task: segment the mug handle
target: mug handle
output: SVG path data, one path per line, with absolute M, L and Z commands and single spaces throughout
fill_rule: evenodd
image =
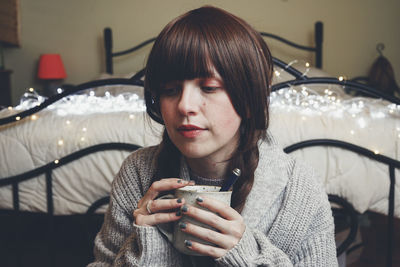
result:
M 169 241 L 172 242 L 173 242 L 173 223 L 165 223 L 161 224 L 157 224 L 156 226 L 161 233 L 165 236 L 166 236 Z M 171 199 L 175 198 L 175 196 L 171 194 L 166 194 L 168 195 L 164 195 L 156 199 Z

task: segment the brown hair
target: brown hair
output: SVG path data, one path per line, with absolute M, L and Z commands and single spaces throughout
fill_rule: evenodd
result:
M 258 164 L 258 152 L 257 141 L 266 136 L 266 130 L 268 126 L 268 99 L 272 74 L 272 60 L 269 49 L 259 33 L 243 20 L 219 8 L 207 6 L 186 13 L 170 22 L 161 32 L 155 42 L 147 62 L 145 81 L 145 96 L 148 114 L 158 122 L 163 123 L 159 105 L 160 91 L 164 83 L 172 81 L 188 80 L 196 78 L 205 78 L 213 76 L 213 67 L 220 74 L 228 94 L 236 111 L 242 120 L 240 128 L 240 141 L 237 151 L 232 157 L 228 165 L 229 171 L 235 167 L 242 169 L 242 176 L 233 188 L 232 205 L 236 210 L 241 211 L 246 198 L 252 187 L 254 179 L 254 172 Z M 159 177 L 177 177 L 179 170 L 180 153 L 170 140 L 165 130 L 158 160 Z

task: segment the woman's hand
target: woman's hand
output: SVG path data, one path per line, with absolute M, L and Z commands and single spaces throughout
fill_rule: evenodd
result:
M 161 192 L 165 191 L 169 191 L 189 185 L 194 185 L 194 182 L 175 178 L 167 178 L 154 182 L 139 202 L 136 210 L 134 210 L 133 215 L 136 224 L 142 226 L 151 226 L 156 225 L 161 223 L 165 223 L 175 221 L 181 218 L 174 210 L 178 209 L 185 203 L 184 199 L 159 199 L 155 200 Z
M 181 223 L 180 226 L 181 230 L 218 246 L 216 247 L 203 244 L 190 240 L 185 240 L 185 245 L 190 249 L 201 254 L 211 257 L 215 259 L 223 256 L 240 241 L 246 226 L 242 217 L 238 212 L 226 204 L 212 198 L 198 197 L 197 200 L 198 205 L 217 213 L 217 214 L 191 206 L 185 205 L 181 208 L 182 213 L 191 217 L 216 229 L 218 231 L 215 231 L 189 223 Z

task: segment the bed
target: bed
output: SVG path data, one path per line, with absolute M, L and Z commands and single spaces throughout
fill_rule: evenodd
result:
M 76 86 L 67 86 L 61 89 L 58 94 L 48 99 L 43 98 L 32 89 L 23 96 L 19 105 L 0 111 L 0 171 L 0 203 L 1 215 L 16 218 L 17 226 L 34 213 L 45 216 L 50 238 L 57 219 L 88 214 L 96 218 L 104 212 L 112 180 L 124 158 L 136 148 L 158 144 L 162 126 L 149 119 L 145 111 L 143 91 L 142 71 L 138 70 L 136 74 L 118 75 L 113 74 L 113 57 L 136 51 L 154 40 L 149 40 L 133 48 L 120 52 L 112 52 L 112 29 L 104 29 L 107 73 L 97 80 Z M 271 100 L 271 118 L 270 131 L 275 135 L 286 151 L 310 162 L 319 173 L 332 202 L 347 207 L 351 218 L 355 221 L 355 211 L 362 213 L 369 210 L 400 218 L 400 201 L 393 198 L 400 190 L 400 184 L 395 182 L 395 175 L 399 175 L 400 161 L 400 100 L 377 92 L 367 86 L 340 78 L 329 78 L 329 74 L 322 71 L 322 22 L 315 25 L 315 47 L 300 46 L 275 35 L 262 33 L 267 36 L 315 53 L 315 68 L 305 61 L 297 60 L 287 63 L 274 58 L 275 70 Z M 365 98 L 354 98 L 344 92 L 347 87 L 374 95 L 380 99 Z M 342 253 L 355 237 L 354 225 L 348 240 L 338 248 L 338 254 Z M 14 246 L 18 246 L 24 238 L 16 231 Z M 393 225 L 389 223 L 389 236 L 393 231 Z M 83 221 L 87 222 L 93 219 L 85 217 Z M 89 238 L 93 238 L 97 225 Z

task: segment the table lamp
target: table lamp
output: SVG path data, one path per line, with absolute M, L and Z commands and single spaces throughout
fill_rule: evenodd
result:
M 39 63 L 37 77 L 44 81 L 44 90 L 43 94 L 46 96 L 51 96 L 57 94 L 57 90 L 61 85 L 63 79 L 67 77 L 63 63 L 60 54 L 43 54 L 40 56 Z

